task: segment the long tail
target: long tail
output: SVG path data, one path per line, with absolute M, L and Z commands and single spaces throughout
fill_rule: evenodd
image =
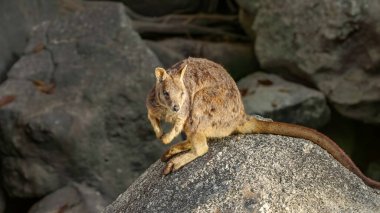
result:
M 237 128 L 238 133 L 250 133 L 271 134 L 287 136 L 301 138 L 309 140 L 323 148 L 345 167 L 362 179 L 365 184 L 373 188 L 380 189 L 380 183 L 364 175 L 360 170 L 345 152 L 332 140 L 328 137 L 321 133 L 313 129 L 293 124 L 278 122 L 267 121 L 259 120 L 253 117 L 248 117 L 247 122 Z

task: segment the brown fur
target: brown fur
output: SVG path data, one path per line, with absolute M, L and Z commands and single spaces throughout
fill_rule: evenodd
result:
M 157 80 L 155 85 L 149 94 L 147 100 L 148 117 L 158 138 L 165 144 L 169 143 L 182 131 L 186 133 L 187 140 L 170 148 L 162 157 L 162 161 L 168 161 L 163 171 L 165 175 L 177 170 L 198 157 L 208 152 L 207 138 L 228 136 L 234 133 L 251 133 L 274 134 L 307 139 L 322 147 L 344 166 L 362 179 L 368 185 L 374 188 L 380 189 L 380 183 L 365 176 L 339 146 L 326 136 L 312 129 L 296 125 L 277 122 L 262 121 L 250 116 L 246 115 L 240 94 L 235 82 L 225 69 L 220 65 L 206 59 L 194 58 L 188 58 L 177 63 L 166 71 L 162 68 L 156 68 L 155 72 Z M 173 128 L 169 132 L 164 134 L 160 126 L 161 119 L 173 124 Z

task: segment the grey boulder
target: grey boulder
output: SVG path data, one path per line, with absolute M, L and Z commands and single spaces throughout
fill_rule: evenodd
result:
M 323 94 L 316 90 L 308 88 L 302 85 L 287 81 L 278 76 L 261 72 L 255 72 L 255 73 L 243 78 L 238 82 L 238 86 L 243 98 L 245 109 L 248 114 L 258 114 L 265 117 L 268 117 L 276 121 L 280 121 L 290 123 L 295 123 L 314 128 L 318 128 L 324 126 L 329 121 L 330 115 L 330 111 Z
M 29 33 L 33 26 L 40 22 L 56 16 L 58 14 L 59 6 L 58 0 L 19 0 L 17 1 L 0 1 L 0 27 L 1 31 L 0 36 L 0 81 L 4 80 L 6 76 L 5 76 L 8 69 L 22 53 L 29 35 Z
M 237 0 L 241 7 L 241 23 L 254 39 L 255 53 L 262 67 L 267 70 L 278 70 L 287 71 L 312 83 L 325 94 L 336 110 L 345 116 L 365 122 L 380 124 L 380 75 L 379 71 L 380 55 L 380 17 L 377 13 L 380 9 L 380 1 L 357 0 L 349 1 L 324 1 L 314 0 L 306 1 L 302 0 L 290 1 L 259 0 L 255 1 L 243 0 Z
M 221 139 L 211 140 L 208 154 L 197 159 L 175 173 L 165 176 L 161 174 L 164 164 L 158 160 L 144 173 L 122 194 L 110 205 L 103 211 L 106 213 L 139 212 L 164 212 L 168 213 L 175 212 L 306 212 L 380 212 L 380 191 L 368 187 L 356 176 L 345 168 L 330 156 L 326 151 L 306 140 L 281 136 L 269 135 L 239 135 Z
M 162 145 L 153 142 L 155 138 L 146 117 L 145 100 L 146 95 L 154 83 L 154 67 L 161 65 L 155 55 L 151 52 L 133 29 L 122 4 L 107 2 L 85 2 L 82 9 L 68 14 L 54 21 L 42 23 L 36 26 L 23 57 L 9 71 L 8 78 L 0 87 L 0 97 L 13 94 L 17 99 L 0 109 L 0 142 L 1 178 L 2 184 L 10 197 L 27 198 L 41 197 L 58 189 L 73 181 L 88 184 L 108 198 L 113 198 L 131 184 L 162 152 Z M 47 93 L 39 87 L 55 85 L 55 90 Z

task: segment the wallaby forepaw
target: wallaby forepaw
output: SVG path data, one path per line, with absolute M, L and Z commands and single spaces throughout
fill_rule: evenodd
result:
M 161 131 L 155 131 L 156 138 L 159 139 L 163 136 L 163 132 Z
M 165 166 L 163 170 L 163 175 L 167 175 L 171 173 L 173 170 L 174 172 L 173 168 L 174 170 L 174 163 L 170 161 L 165 165 Z
M 170 159 L 172 155 L 170 155 L 169 150 L 167 151 L 162 155 L 160 159 L 161 159 L 162 162 L 166 162 Z
M 160 137 L 160 138 L 162 142 L 162 143 L 167 144 L 169 144 L 172 140 L 173 139 L 169 134 L 165 134 Z

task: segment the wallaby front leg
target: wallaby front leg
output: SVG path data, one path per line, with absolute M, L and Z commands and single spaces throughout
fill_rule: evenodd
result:
M 163 132 L 160 126 L 160 124 L 159 119 L 154 116 L 148 111 L 148 118 L 152 126 L 157 138 L 160 138 L 163 134 Z
M 186 153 L 181 154 L 169 160 L 165 167 L 164 166 L 163 174 L 166 175 L 172 172 L 176 171 L 185 165 L 189 163 L 195 159 L 207 153 L 208 150 L 207 139 L 203 134 L 196 133 L 188 138 L 188 139 L 191 143 L 192 147 L 190 151 Z
M 192 145 L 189 140 L 185 140 L 185 141 L 174 145 L 169 148 L 161 157 L 161 161 L 164 162 L 168 161 L 171 157 L 179 153 L 187 151 L 191 149 Z
M 166 133 L 167 134 L 162 135 L 161 139 L 164 144 L 168 144 L 182 131 L 185 120 L 181 119 L 179 119 L 174 123 L 173 127 L 170 132 Z

